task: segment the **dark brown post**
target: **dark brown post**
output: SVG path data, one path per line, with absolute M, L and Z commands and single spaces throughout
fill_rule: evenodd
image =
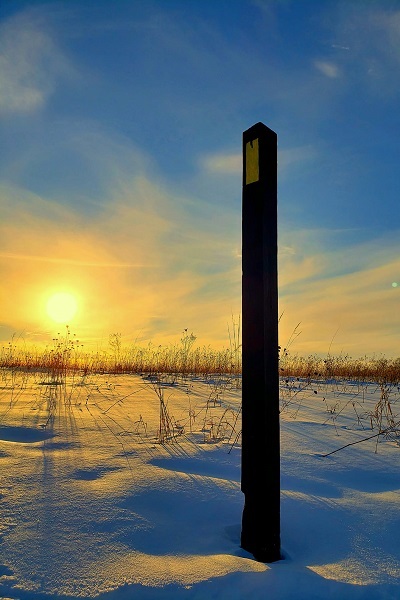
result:
M 280 444 L 279 419 L 278 303 L 277 264 L 277 134 L 262 123 L 257 123 L 243 133 L 242 244 L 242 463 L 241 488 L 245 496 L 242 520 L 241 547 L 253 554 L 255 559 L 262 562 L 272 562 L 281 559 L 280 544 Z

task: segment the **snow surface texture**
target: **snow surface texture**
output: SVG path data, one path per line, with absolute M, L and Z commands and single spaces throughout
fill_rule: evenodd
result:
M 400 599 L 399 447 L 395 435 L 375 437 L 326 456 L 331 451 L 376 433 L 377 405 L 382 404 L 382 388 L 376 384 L 288 380 L 281 385 L 281 524 L 283 560 L 270 564 L 259 563 L 239 546 L 244 496 L 240 489 L 240 382 L 223 379 L 163 381 L 136 376 L 96 375 L 59 382 L 47 380 L 39 374 L 4 373 L 0 396 L 0 598 L 26 600 L 94 598 L 101 600 L 144 599 L 251 600 Z M 399 389 L 392 385 L 384 398 L 394 414 L 399 404 Z M 164 420 L 160 431 L 160 408 Z

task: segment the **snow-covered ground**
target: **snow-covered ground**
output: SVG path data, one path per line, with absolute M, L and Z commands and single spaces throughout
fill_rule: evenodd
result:
M 261 564 L 239 546 L 244 496 L 240 489 L 240 385 L 225 379 L 167 382 L 164 386 L 143 377 L 102 375 L 67 380 L 67 385 L 57 385 L 40 375 L 3 372 L 0 393 L 0 598 L 25 600 L 95 598 L 102 600 L 143 599 L 250 600 L 400 599 L 400 449 L 394 434 L 374 437 L 325 456 L 336 449 L 376 434 L 380 418 L 382 427 L 400 412 L 398 387 L 317 381 L 281 381 L 281 525 L 283 561 Z M 163 410 L 162 437 L 174 433 L 175 439 L 159 444 L 160 406 Z

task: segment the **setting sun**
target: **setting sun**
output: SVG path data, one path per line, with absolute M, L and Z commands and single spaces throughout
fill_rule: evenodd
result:
M 48 300 L 46 304 L 46 312 L 51 319 L 58 323 L 67 323 L 73 319 L 78 309 L 78 304 L 74 295 L 66 292 L 59 292 L 52 295 Z

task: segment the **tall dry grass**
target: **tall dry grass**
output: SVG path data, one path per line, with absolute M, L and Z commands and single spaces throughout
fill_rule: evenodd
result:
M 156 345 L 151 342 L 145 345 L 123 345 L 121 333 L 110 334 L 108 348 L 101 351 L 89 352 L 67 325 L 64 334 L 58 334 L 47 347 L 40 348 L 26 344 L 24 340 L 15 336 L 0 348 L 0 368 L 4 376 L 11 377 L 18 372 L 38 372 L 45 373 L 49 379 L 62 380 L 68 374 L 79 372 L 83 374 L 145 374 L 150 375 L 161 374 L 168 375 L 171 381 L 185 376 L 211 378 L 217 375 L 228 375 L 240 379 L 241 371 L 241 342 L 240 319 L 236 320 L 232 318 L 232 324 L 228 328 L 228 342 L 226 347 L 219 350 L 208 346 L 197 346 L 195 334 L 186 329 L 182 332 L 179 342 L 167 345 Z M 314 354 L 303 356 L 292 352 L 289 347 L 298 334 L 295 329 L 290 341 L 285 348 L 279 348 L 279 374 L 281 378 L 294 377 L 306 380 L 322 380 L 337 379 L 363 382 L 372 381 L 382 384 L 400 384 L 400 357 L 389 358 L 381 354 L 353 358 L 347 354 L 333 355 L 329 353 L 325 356 Z
M 232 346 L 218 350 L 205 346 L 195 346 L 196 336 L 185 329 L 178 343 L 166 345 L 156 345 L 151 342 L 143 346 L 134 344 L 123 346 L 120 334 L 110 334 L 109 347 L 103 351 L 87 352 L 84 346 L 67 325 L 64 335 L 59 334 L 53 339 L 51 344 L 42 349 L 35 347 L 28 347 L 23 340 L 14 338 L 0 348 L 0 368 L 12 372 L 18 371 L 47 372 L 50 378 L 61 379 L 66 375 L 78 371 L 83 373 L 138 374 L 152 374 L 161 373 L 179 377 L 186 375 L 207 377 L 216 374 L 225 374 L 240 375 L 241 369 L 240 353 L 237 344 L 237 333 Z
M 368 381 L 380 383 L 398 384 L 400 381 L 400 357 L 396 358 L 388 358 L 382 355 L 353 358 L 347 354 L 331 355 L 324 357 L 316 355 L 302 356 L 295 354 L 288 354 L 280 358 L 280 373 L 281 377 L 297 377 L 310 380 L 313 379 L 328 380 L 332 379 L 343 380 L 348 380 L 356 382 L 366 382 Z
M 160 444 L 174 441 L 201 419 L 204 442 L 224 439 L 236 444 L 240 438 L 240 409 L 234 411 L 227 400 L 231 391 L 241 387 L 241 342 L 240 319 L 233 319 L 228 331 L 228 345 L 220 350 L 196 345 L 197 337 L 187 329 L 183 331 L 177 343 L 167 345 L 139 344 L 123 345 L 121 333 L 110 334 L 108 347 L 102 351 L 89 352 L 68 326 L 44 348 L 29 347 L 22 338 L 14 337 L 0 348 L 0 391 L 8 397 L 6 411 L 11 410 L 19 400 L 29 380 L 34 380 L 38 403 L 47 405 L 48 418 L 44 426 L 50 426 L 59 407 L 84 404 L 89 411 L 91 395 L 99 395 L 110 404 L 103 414 L 125 399 L 115 390 L 110 376 L 127 374 L 142 375 L 143 385 L 151 385 L 159 404 L 159 423 L 156 439 Z M 393 439 L 397 444 L 400 436 L 400 358 L 390 358 L 380 355 L 353 358 L 346 354 L 320 356 L 316 355 L 302 356 L 291 351 L 291 345 L 298 335 L 297 327 L 285 348 L 279 348 L 280 412 L 296 419 L 304 401 L 311 398 L 324 403 L 327 420 L 337 428 L 340 419 L 351 414 L 357 427 L 374 432 L 369 437 Z M 188 404 L 187 422 L 176 421 L 170 413 L 164 392 L 177 384 L 187 390 Z M 202 380 L 206 397 L 200 407 L 193 406 L 190 395 L 193 380 Z M 365 399 L 373 387 L 379 391 L 379 399 L 371 410 L 365 409 Z M 147 436 L 147 425 L 141 416 L 135 424 L 138 433 Z

